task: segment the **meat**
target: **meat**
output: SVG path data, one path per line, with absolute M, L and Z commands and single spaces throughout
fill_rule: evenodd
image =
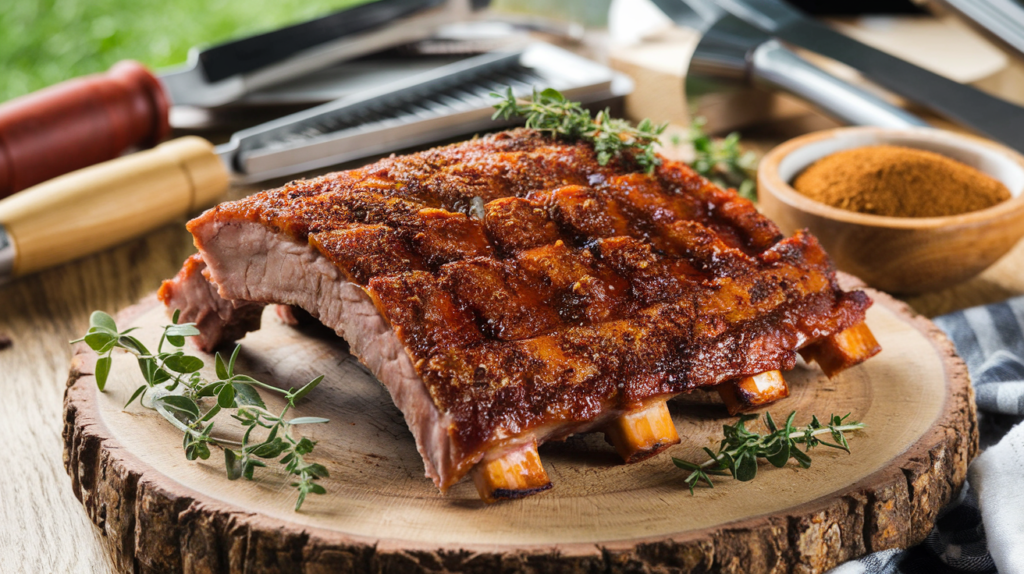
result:
M 248 332 L 259 329 L 264 305 L 243 300 L 224 300 L 217 295 L 217 287 L 206 278 L 206 264 L 199 255 L 195 254 L 187 259 L 182 268 L 174 278 L 163 283 L 158 293 L 159 299 L 171 309 L 175 309 L 181 312 L 179 323 L 195 323 L 201 334 L 192 339 L 200 349 L 210 352 L 223 341 L 232 341 L 243 336 Z
M 256 324 L 238 325 L 230 313 L 213 312 L 276 303 L 301 307 L 347 340 L 351 350 L 389 390 L 414 435 L 428 475 L 443 492 L 484 459 L 489 477 L 503 475 L 492 463 L 504 454 L 534 469 L 536 444 L 591 430 L 606 430 L 611 441 L 632 426 L 622 422 L 667 415 L 662 402 L 677 394 L 794 366 L 797 352 L 861 324 L 871 300 L 863 293 L 840 290 L 830 261 L 813 236 L 801 231 L 789 239 L 734 191 L 718 189 L 681 163 L 666 161 L 649 176 L 624 159 L 600 166 L 590 145 L 553 140 L 529 130 L 514 130 L 412 155 L 388 158 L 363 168 L 300 181 L 211 209 L 188 224 L 212 285 L 202 303 L 175 294 L 202 290 L 189 266 L 160 290 L 170 308 L 185 300 L 185 317 L 205 317 L 205 343 L 234 338 Z M 638 460 L 680 440 L 661 428 L 640 451 L 615 444 L 627 459 Z M 545 489 L 543 481 L 528 481 L 531 492 Z M 506 488 L 480 489 L 485 498 Z

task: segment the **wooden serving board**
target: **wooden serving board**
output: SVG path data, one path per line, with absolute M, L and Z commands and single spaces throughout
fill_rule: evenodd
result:
M 298 386 L 323 373 L 326 381 L 299 406 L 296 416 L 327 416 L 330 424 L 304 427 L 319 443 L 311 459 L 326 465 L 332 476 L 322 482 L 329 494 L 309 498 L 300 513 L 292 510 L 295 494 L 280 474 L 259 468 L 256 481 L 227 481 L 218 448 L 208 461 L 187 462 L 182 451 L 180 434 L 151 410 L 122 406 L 141 379 L 131 356 L 116 356 L 106 392 L 98 393 L 92 374 L 95 355 L 81 344 L 77 350 L 65 399 L 65 462 L 76 495 L 105 535 L 116 563 L 127 572 L 317 572 L 340 571 L 437 572 L 637 571 L 642 572 L 821 572 L 864 553 L 921 542 L 931 528 L 938 510 L 956 495 L 978 446 L 974 402 L 965 367 L 936 326 L 889 297 L 874 291 L 868 322 L 885 350 L 880 355 L 832 380 L 802 363 L 787 375 L 792 395 L 769 408 L 781 420 L 794 408 L 802 425 L 814 414 L 849 413 L 869 426 L 851 437 L 852 454 L 819 447 L 811 469 L 762 467 L 756 481 L 741 484 L 726 477 L 692 497 L 668 455 L 703 461 L 700 447 L 715 447 L 723 423 L 734 422 L 719 404 L 701 404 L 698 396 L 669 403 L 683 442 L 666 453 L 635 465 L 623 466 L 599 434 L 589 434 L 542 446 L 540 452 L 554 489 L 526 499 L 487 505 L 480 501 L 470 480 L 461 482 L 444 497 L 426 477 L 412 437 L 385 389 L 350 356 L 340 339 L 314 336 L 284 325 L 268 310 L 262 330 L 245 337 L 237 370 L 281 386 Z M 119 315 L 119 326 L 138 326 L 140 339 L 155 346 L 160 326 L 169 321 L 162 307 L 152 297 Z M 219 433 L 236 434 L 228 419 L 218 424 Z M 271 410 L 281 404 L 265 394 Z

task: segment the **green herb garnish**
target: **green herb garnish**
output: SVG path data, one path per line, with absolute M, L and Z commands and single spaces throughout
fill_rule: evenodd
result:
M 578 103 L 567 99 L 558 91 L 550 88 L 533 94 L 529 100 L 521 102 L 516 99 L 510 87 L 504 94 L 492 93 L 491 97 L 500 98 L 492 119 L 511 119 L 515 117 L 526 117 L 526 127 L 568 139 L 589 141 L 594 145 L 599 165 L 605 165 L 614 157 L 628 153 L 645 173 L 651 173 L 661 162 L 654 149 L 668 124 L 655 125 L 650 119 L 644 119 L 635 128 L 626 120 L 611 117 L 608 110 L 601 111 L 594 117 Z M 753 179 L 757 163 L 756 153 L 742 151 L 739 144 L 740 135 L 735 132 L 718 141 L 704 132 L 705 119 L 699 117 L 694 119 L 685 138 L 677 135 L 672 137 L 672 144 L 678 146 L 685 143 L 693 146 L 694 160 L 689 164 L 696 172 L 720 187 L 737 189 L 738 194 L 752 200 L 756 200 L 756 187 Z
M 672 138 L 671 143 L 676 146 L 687 143 L 694 148 L 694 160 L 689 164 L 697 173 L 722 188 L 735 188 L 740 196 L 756 201 L 756 188 L 754 177 L 758 161 L 756 154 L 751 151 L 743 152 L 739 146 L 740 136 L 736 131 L 717 141 L 704 132 L 705 118 L 697 117 L 692 121 L 685 139 L 677 135 Z
M 731 475 L 739 481 L 751 481 L 756 475 L 759 457 L 766 459 L 773 465 L 780 468 L 786 465 L 790 458 L 795 459 L 802 468 L 810 468 L 811 459 L 807 452 L 818 444 L 851 452 L 844 432 L 863 429 L 865 424 L 854 421 L 847 423 L 848 414 L 844 416 L 831 415 L 828 424 L 824 426 L 814 415 L 810 424 L 799 430 L 792 425 L 797 412 L 793 411 L 789 415 L 783 428 L 779 429 L 769 413 L 765 413 L 765 422 L 771 433 L 763 435 L 745 429 L 745 422 L 758 419 L 757 415 L 742 415 L 735 425 L 723 425 L 723 438 L 717 452 L 704 448 L 711 459 L 700 464 L 693 463 L 673 457 L 673 462 L 678 468 L 691 471 L 685 480 L 693 495 L 696 483 L 703 480 L 710 488 L 714 486 L 709 475 Z M 816 437 L 823 434 L 829 434 L 835 442 L 828 442 Z M 800 451 L 796 446 L 800 443 L 805 444 L 805 451 Z
M 505 94 L 494 93 L 490 96 L 502 99 L 494 105 L 493 119 L 510 119 L 516 117 L 526 117 L 526 127 L 569 139 L 590 141 L 593 145 L 600 165 L 605 165 L 614 157 L 628 153 L 644 172 L 651 173 L 661 161 L 655 153 L 654 146 L 660 144 L 659 137 L 666 128 L 667 124 L 656 126 L 646 118 L 634 128 L 628 121 L 611 117 L 608 109 L 600 112 L 592 118 L 589 110 L 584 109 L 579 103 L 568 100 L 557 90 L 549 88 L 539 92 L 534 91 L 530 100 L 521 103 L 515 98 L 512 89 L 508 88 Z
M 194 323 L 178 324 L 180 312 L 174 311 L 171 325 L 165 326 L 156 353 L 152 353 L 136 338 L 130 335 L 134 328 L 119 331 L 112 317 L 97 310 L 91 315 L 89 333 L 72 343 L 83 341 L 99 355 L 94 374 L 99 390 L 103 391 L 109 375 L 114 350 L 119 349 L 135 355 L 145 382 L 134 391 L 125 407 L 137 399 L 145 407 L 155 410 L 183 433 L 183 446 L 187 460 L 210 458 L 210 444 L 224 448 L 227 476 L 231 481 L 243 477 L 252 481 L 255 468 L 268 466 L 264 461 L 275 461 L 298 480 L 290 484 L 299 491 L 295 509 L 299 511 L 308 493 L 325 494 L 325 489 L 315 480 L 329 476 L 324 465 L 306 462 L 303 457 L 312 451 L 316 443 L 308 438 L 294 438 L 292 427 L 305 424 L 326 423 L 328 419 L 314 417 L 284 418 L 289 411 L 324 379 L 321 375 L 300 388 L 283 390 L 234 371 L 235 363 L 241 347 L 237 345 L 227 362 L 218 352 L 215 356 L 216 380 L 207 382 L 199 371 L 205 366 L 202 360 L 183 351 L 186 337 L 200 334 Z M 222 409 L 236 409 L 232 416 L 246 429 L 241 442 L 211 436 L 214 418 Z M 256 387 L 282 394 L 287 402 L 280 414 L 269 412 Z M 267 430 L 262 440 L 253 439 L 255 428 Z M 204 412 L 200 406 L 207 401 L 216 401 Z M 163 351 L 166 343 L 173 350 Z

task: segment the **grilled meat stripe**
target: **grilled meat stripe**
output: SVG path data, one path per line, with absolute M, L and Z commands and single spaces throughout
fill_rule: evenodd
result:
M 599 428 L 616 437 L 613 421 L 638 413 L 681 392 L 793 367 L 797 349 L 819 349 L 825 340 L 860 324 L 871 301 L 861 292 L 844 292 L 837 286 L 830 261 L 813 237 L 803 232 L 787 239 L 746 200 L 710 184 L 682 164 L 667 161 L 651 176 L 620 160 L 600 167 L 589 144 L 552 140 L 527 130 L 514 130 L 412 155 L 388 158 L 363 168 L 297 182 L 210 210 L 189 224 L 217 296 L 235 306 L 269 303 L 296 304 L 348 339 L 352 349 L 389 389 L 416 437 L 428 474 L 443 491 L 484 458 L 492 462 L 527 445 Z M 191 303 L 173 296 L 183 285 L 204 280 L 184 271 L 161 291 L 168 306 Z M 195 304 L 182 315 L 188 319 L 203 307 Z

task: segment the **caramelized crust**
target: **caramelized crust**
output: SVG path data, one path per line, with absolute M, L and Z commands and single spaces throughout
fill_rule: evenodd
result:
M 623 162 L 599 166 L 589 144 L 556 141 L 527 130 L 516 130 L 402 157 L 390 157 L 364 168 L 303 180 L 212 209 L 190 224 L 190 229 L 208 218 L 249 220 L 310 244 L 336 265 L 347 279 L 365 288 L 406 349 L 437 408 L 452 420 L 449 432 L 459 457 L 467 462 L 505 438 L 594 420 L 604 412 L 636 409 L 656 398 L 793 366 L 797 350 L 862 322 L 870 300 L 863 292 L 844 292 L 837 286 L 831 262 L 814 237 L 802 231 L 789 239 L 734 191 L 718 189 L 681 163 L 666 161 L 650 176 Z

